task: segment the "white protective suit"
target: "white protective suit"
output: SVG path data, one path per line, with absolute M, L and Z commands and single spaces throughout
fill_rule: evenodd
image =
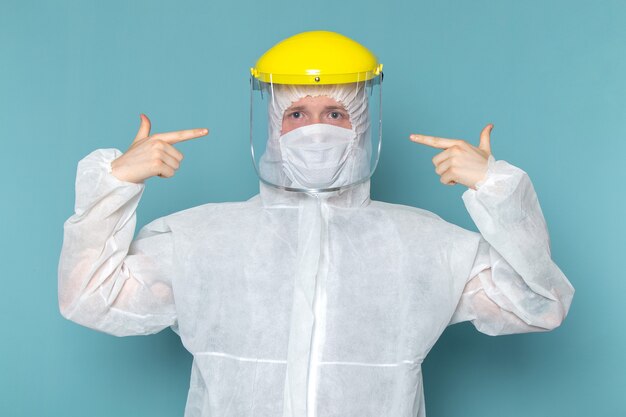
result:
M 448 324 L 469 320 L 482 332 L 491 335 L 551 330 L 559 325 L 568 312 L 574 289 L 551 259 L 547 230 L 533 186 L 525 172 L 505 162 L 490 160 L 488 174 L 477 190 L 467 190 L 462 198 L 481 234 L 465 230 L 421 209 L 369 200 L 369 180 L 338 192 L 313 195 L 283 191 L 261 183 L 259 195 L 246 202 L 207 204 L 160 218 L 145 226 L 133 241 L 137 209 L 144 185 L 119 181 L 110 172 L 110 162 L 121 154 L 116 149 L 95 150 L 78 164 L 75 213 L 65 224 L 64 242 L 59 269 L 59 299 L 62 315 L 78 323 L 117 336 L 151 334 L 172 325 L 194 358 L 185 417 L 228 417 L 425 417 L 421 363 Z M 359 107 L 340 95 L 326 92 L 345 101 L 355 132 L 359 128 Z M 266 162 L 280 168 L 280 154 L 269 151 L 279 138 L 271 133 Z M 301 92 L 297 93 L 269 114 L 275 118 Z

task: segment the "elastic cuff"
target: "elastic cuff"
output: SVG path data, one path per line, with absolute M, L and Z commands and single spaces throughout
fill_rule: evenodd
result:
M 117 206 L 122 206 L 122 200 L 129 201 L 139 194 L 143 191 L 144 185 L 120 180 L 111 173 L 111 162 L 122 154 L 118 149 L 99 149 L 89 154 L 78 163 L 76 179 L 76 189 L 75 212 L 79 215 L 87 211 L 100 201 L 106 198 L 113 196 L 111 201 L 117 201 Z
M 94 156 L 94 162 L 103 168 L 107 173 L 108 179 L 116 183 L 125 185 L 134 186 L 139 185 L 143 187 L 144 183 L 136 183 L 119 179 L 113 174 L 112 169 L 112 162 L 123 154 L 120 150 L 113 148 L 108 149 L 102 149 L 95 151 L 89 156 Z

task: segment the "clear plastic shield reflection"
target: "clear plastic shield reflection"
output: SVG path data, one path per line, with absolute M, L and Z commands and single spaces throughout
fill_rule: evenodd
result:
M 316 85 L 294 85 L 267 83 L 251 77 L 250 141 L 254 165 L 261 182 L 287 191 L 309 192 L 330 192 L 350 187 L 368 180 L 376 168 L 380 152 L 382 128 L 382 110 L 381 75 L 366 81 L 344 84 Z

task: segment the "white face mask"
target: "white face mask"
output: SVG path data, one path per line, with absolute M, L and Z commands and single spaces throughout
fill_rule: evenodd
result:
M 311 188 L 318 189 L 345 185 L 349 179 L 342 175 L 349 160 L 349 156 L 354 145 L 356 134 L 352 130 L 327 124 L 318 123 L 301 127 L 293 130 L 284 135 L 280 136 L 279 141 L 284 172 L 294 183 L 295 187 Z

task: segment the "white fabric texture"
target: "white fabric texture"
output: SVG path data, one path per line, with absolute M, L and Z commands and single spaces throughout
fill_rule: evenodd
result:
M 282 149 L 285 139 L 289 139 L 289 133 L 281 135 L 282 120 L 286 109 L 301 98 L 308 96 L 314 97 L 325 96 L 332 98 L 344 106 L 349 115 L 354 138 L 349 147 L 349 152 L 346 156 L 342 170 L 341 177 L 334 185 L 343 186 L 354 184 L 369 177 L 371 168 L 370 164 L 372 149 L 371 141 L 370 120 L 368 105 L 368 90 L 363 82 L 341 85 L 284 85 L 278 84 L 266 86 L 269 97 L 268 102 L 268 138 L 265 151 L 259 160 L 259 168 L 261 176 L 271 184 L 297 188 L 318 188 L 299 183 L 294 177 L 287 174 L 291 171 L 284 165 L 287 158 Z

